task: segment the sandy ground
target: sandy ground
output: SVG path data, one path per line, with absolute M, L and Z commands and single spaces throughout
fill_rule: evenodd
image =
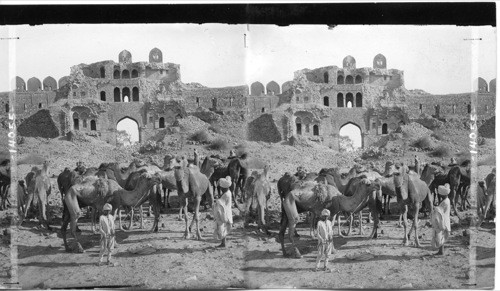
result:
M 11 226 L 8 218 L 16 212 L 14 208 L 0 212 L 0 283 L 3 288 L 34 288 L 109 287 L 132 286 L 139 288 L 299 288 L 461 288 L 492 288 L 494 283 L 495 223 L 486 223 L 479 229 L 463 234 L 469 227 L 470 218 L 463 220 L 461 225 L 454 217 L 452 221 L 452 234 L 447 245 L 447 255 L 440 257 L 434 256 L 435 250 L 430 248 L 431 230 L 426 224 L 428 219 L 421 219 L 419 226 L 422 248 L 402 245 L 403 229 L 398 227 L 396 216 L 385 217 L 379 230 L 379 238 L 374 240 L 364 238 L 371 232 L 372 224 L 365 224 L 364 235 L 358 234 L 358 228 L 347 238 L 338 237 L 335 227 L 335 250 L 330 266 L 331 272 L 314 272 L 317 242 L 309 237 L 309 225 L 304 221 L 298 225 L 300 239 L 297 246 L 303 255 L 301 259 L 284 258 L 276 238 L 279 230 L 279 197 L 274 189 L 270 200 L 267 218 L 272 236 L 259 233 L 254 223 L 244 230 L 239 211 L 234 209 L 235 223 L 229 238 L 229 246 L 224 249 L 215 248 L 219 243 L 212 238 L 214 223 L 210 216 L 211 210 L 202 211 L 200 224 L 205 240 L 183 239 L 184 222 L 177 219 L 178 205 L 173 195 L 173 208 L 162 213 L 159 233 L 148 232 L 153 218 L 147 218 L 145 229 L 138 229 L 138 223 L 129 231 L 117 231 L 117 247 L 113 256 L 114 266 L 97 266 L 99 249 L 99 235 L 91 233 L 90 219 L 79 219 L 79 226 L 84 231 L 78 235 L 86 252 L 82 254 L 66 253 L 60 235 L 60 195 L 57 190 L 51 197 L 50 214 L 55 217 L 52 222 L 53 232 L 40 228 L 35 220 L 27 221 L 10 235 L 3 231 Z M 276 180 L 287 171 L 293 172 L 299 164 L 316 171 L 328 165 L 339 165 L 345 169 L 352 165 L 353 154 L 339 154 L 325 148 L 307 147 L 299 148 L 281 144 L 247 143 L 250 156 L 272 163 L 270 180 L 275 188 Z M 64 167 L 73 167 L 76 161 L 75 157 L 95 166 L 104 161 L 126 162 L 132 159 L 133 150 L 118 152 L 113 147 L 96 143 L 73 143 L 59 140 L 27 139 L 26 143 L 20 146 L 20 155 L 35 152 L 47 154 L 52 162 L 51 174 L 59 174 Z M 148 255 L 133 254 L 128 250 L 151 245 L 157 251 Z M 494 140 L 489 140 L 482 156 L 494 155 Z M 367 252 L 374 257 L 366 261 L 353 260 L 349 257 Z M 479 167 L 479 177 L 484 178 L 494 165 L 490 164 Z M 23 178 L 33 165 L 23 165 L 18 168 L 18 177 Z M 404 158 L 409 161 L 416 153 L 425 159 L 425 153 L 410 152 Z M 187 146 L 180 151 L 191 154 L 194 146 Z M 462 216 L 471 216 L 475 210 L 467 210 Z M 285 241 L 289 252 L 292 248 L 286 235 Z M 202 154 L 209 153 L 200 146 Z M 160 161 L 163 153 L 154 158 Z

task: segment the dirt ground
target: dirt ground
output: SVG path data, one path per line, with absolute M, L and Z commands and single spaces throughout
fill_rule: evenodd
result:
M 177 219 L 178 205 L 175 193 L 172 199 L 173 208 L 162 212 L 159 233 L 150 233 L 152 218 L 146 218 L 145 229 L 140 229 L 137 221 L 131 231 L 117 231 L 117 247 L 113 256 L 114 264 L 110 266 L 97 266 L 99 249 L 99 235 L 91 233 L 90 218 L 79 219 L 79 225 L 82 230 L 79 237 L 86 252 L 82 254 L 65 252 L 60 232 L 61 200 L 57 190 L 52 194 L 49 210 L 54 231 L 50 232 L 38 226 L 36 219 L 27 221 L 17 230 L 10 227 L 10 218 L 16 214 L 14 207 L 0 213 L 0 281 L 2 288 L 45 288 L 120 287 L 131 286 L 139 288 L 342 288 L 388 288 L 392 289 L 411 288 L 425 289 L 444 288 L 493 288 L 494 280 L 495 238 L 495 224 L 490 221 L 477 230 L 469 229 L 470 218 L 475 208 L 459 214 L 467 218 L 460 222 L 452 217 L 452 234 L 447 244 L 447 255 L 439 257 L 432 254 L 437 251 L 430 248 L 432 229 L 426 225 L 427 219 L 421 219 L 419 225 L 422 248 L 411 246 L 402 246 L 403 229 L 397 226 L 397 215 L 385 217 L 380 226 L 378 239 L 370 240 L 365 237 L 371 232 L 372 224 L 364 224 L 364 235 L 360 235 L 357 227 L 351 236 L 344 238 L 339 237 L 335 226 L 335 249 L 330 272 L 314 272 L 316 253 L 316 240 L 309 237 L 309 226 L 305 220 L 298 225 L 299 234 L 298 247 L 304 257 L 300 259 L 284 258 L 277 240 L 280 212 L 279 198 L 276 189 L 276 181 L 287 171 L 294 172 L 297 166 L 302 165 L 313 171 L 336 165 L 347 170 L 360 153 L 338 153 L 324 147 L 316 146 L 293 147 L 288 145 L 247 142 L 246 147 L 249 157 L 272 164 L 270 179 L 274 188 L 266 217 L 272 235 L 268 236 L 258 232 L 255 223 L 244 229 L 240 212 L 234 208 L 234 226 L 229 236 L 229 246 L 223 250 L 215 247 L 220 243 L 212 238 L 214 223 L 211 217 L 211 209 L 202 211 L 200 224 L 205 240 L 183 239 L 184 222 Z M 19 155 L 34 153 L 42 154 L 52 162 L 50 174 L 58 175 L 65 167 L 74 167 L 77 160 L 84 160 L 88 165 L 96 166 L 105 161 L 128 162 L 134 157 L 145 157 L 136 153 L 137 147 L 118 151 L 114 147 L 98 142 L 71 142 L 57 139 L 51 140 L 26 138 L 26 142 L 19 146 Z M 168 148 L 163 152 L 155 154 L 154 159 L 160 161 L 165 152 L 192 154 L 193 148 L 198 148 L 202 155 L 213 153 L 227 155 L 228 151 L 210 152 L 199 145 L 190 145 L 180 149 Z M 495 157 L 495 143 L 491 138 L 480 152 L 483 157 Z M 424 152 L 409 152 L 404 156 L 394 156 L 393 160 L 411 160 L 416 153 L 425 161 L 431 161 Z M 130 250 L 146 246 L 154 247 L 157 251 L 148 255 L 131 254 Z M 480 178 L 484 179 L 494 165 L 490 162 L 478 167 Z M 33 165 L 20 165 L 18 169 L 18 178 L 23 178 Z M 364 252 L 374 257 L 364 261 L 349 259 Z M 292 250 L 287 234 L 285 238 L 288 251 Z M 455 146 L 453 153 L 466 149 Z M 15 197 L 11 197 L 12 205 L 16 205 Z M 380 160 L 376 163 L 381 166 L 386 160 Z M 55 175 L 52 181 L 55 190 L 56 183 Z M 394 199 L 391 208 L 396 212 Z M 475 196 L 470 199 L 475 207 Z

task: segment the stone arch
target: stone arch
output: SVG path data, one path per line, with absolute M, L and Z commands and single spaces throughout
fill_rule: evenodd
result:
M 131 78 L 138 78 L 138 70 L 134 69 L 133 69 L 131 73 Z
M 65 76 L 61 78 L 58 81 L 58 88 L 60 89 L 69 84 L 69 77 L 67 76 Z
M 131 63 L 132 61 L 132 56 L 130 52 L 126 50 L 123 50 L 123 51 L 119 53 L 119 63 Z
M 346 107 L 350 107 L 354 107 L 354 98 L 353 94 L 349 92 L 349 93 L 346 94 Z M 350 106 L 349 105 L 350 103 Z
M 139 91 L 138 87 L 133 87 L 132 92 L 132 101 L 137 102 L 139 101 Z
M 48 91 L 57 90 L 57 83 L 55 79 L 53 77 L 49 76 L 43 80 L 43 89 Z
M 114 102 L 121 102 L 121 95 L 120 88 L 116 87 L 114 90 Z
M 136 119 L 129 116 L 124 116 L 117 121 L 116 125 L 116 129 L 117 131 L 122 130 L 124 130 L 131 135 L 131 142 L 140 142 L 140 134 L 139 129 L 140 125 L 138 121 Z
M 131 98 L 130 89 L 128 87 L 124 87 L 122 90 L 122 102 L 130 102 L 130 96 Z
M 285 92 L 291 89 L 291 87 L 292 81 L 287 81 L 283 83 L 282 86 L 282 91 L 280 92 Z
M 93 118 L 90 122 L 90 127 L 91 131 L 95 131 L 97 130 L 96 123 L 96 122 Z
M 263 94 L 264 92 L 264 87 L 262 83 L 258 82 L 255 82 L 251 84 L 250 92 L 251 90 L 251 95 L 255 96 L 259 96 Z
M 476 86 L 478 86 L 475 88 L 478 93 L 484 93 L 488 92 L 488 84 L 483 78 L 479 77 L 478 78 L 476 82 Z
M 324 83 L 329 83 L 329 76 L 328 72 L 325 72 L 324 75 Z
M 25 82 L 21 77 L 17 76 L 16 77 L 16 90 L 19 91 L 26 91 L 26 84 Z
M 358 92 L 357 94 L 356 92 L 356 105 L 354 106 L 359 107 L 363 107 L 362 97 L 362 93 Z
M 329 98 L 328 96 L 324 96 L 323 99 L 323 105 L 327 107 L 329 107 Z
M 344 97 L 342 93 L 338 93 L 337 96 L 337 107 L 344 107 Z
M 373 68 L 382 69 L 386 69 L 387 67 L 386 58 L 385 56 L 381 54 L 378 54 L 374 57 L 373 62 Z
M 345 84 L 354 84 L 354 79 L 352 75 L 347 75 L 345 79 Z
M 100 100 L 102 101 L 106 101 L 106 92 L 105 91 L 101 91 L 100 94 Z
M 164 117 L 160 117 L 159 120 L 159 128 L 165 128 L 165 119 Z
M 342 75 L 338 75 L 337 78 L 337 84 L 339 85 L 344 84 L 344 76 Z
M 354 122 L 349 121 L 349 122 L 344 123 L 343 125 L 339 127 L 339 136 L 346 136 L 350 138 L 353 142 L 353 146 L 356 148 L 362 148 L 364 143 L 363 140 L 363 134 L 362 130 L 360 126 Z M 339 143 L 339 147 L 340 149 L 340 145 Z M 340 139 L 339 142 L 340 144 Z
M 296 117 L 295 120 L 296 127 L 296 131 L 297 135 L 301 135 L 302 133 L 302 121 L 300 117 Z
M 9 110 L 9 103 L 6 103 L 5 106 L 5 112 L 7 112 L 8 114 Z
M 388 134 L 388 127 L 387 123 L 383 123 L 382 126 L 382 134 Z
M 130 79 L 130 74 L 129 70 L 126 69 L 122 71 L 122 79 Z
M 280 87 L 278 83 L 274 81 L 270 81 L 266 86 L 266 90 L 267 94 L 271 95 L 275 95 L 280 94 Z
M 79 114 L 76 112 L 74 112 L 73 115 L 73 129 L 75 130 L 79 130 Z
M 149 62 L 152 63 L 163 63 L 163 60 L 162 51 L 155 47 L 155 48 L 152 49 L 149 54 Z
M 492 79 L 489 84 L 489 92 L 496 93 L 496 78 L 494 79 Z
M 36 91 L 41 90 L 42 86 L 42 84 L 38 78 L 34 77 L 32 77 L 27 81 L 27 85 L 28 91 Z
M 363 83 L 363 79 L 361 75 L 356 75 L 355 80 L 355 84 L 358 84 Z
M 113 78 L 116 79 L 120 79 L 120 70 L 115 68 L 113 75 Z
M 101 67 L 100 70 L 100 78 L 105 78 L 106 77 L 105 74 L 105 67 Z
M 343 68 L 348 68 L 355 69 L 356 67 L 356 61 L 353 56 L 347 55 L 343 60 Z

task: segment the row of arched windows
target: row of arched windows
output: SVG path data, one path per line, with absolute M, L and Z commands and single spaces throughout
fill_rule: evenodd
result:
M 127 70 L 126 69 L 120 72 L 120 70 L 119 69 L 115 69 L 113 74 L 113 78 L 116 79 L 123 79 L 138 78 L 138 71 L 135 69 L 134 69 L 130 72 L 131 71 Z M 101 76 L 102 78 L 104 73 L 102 70 L 104 68 L 101 68 Z
M 355 99 L 353 93 L 347 93 L 344 99 L 344 94 L 342 93 L 338 93 L 337 96 L 337 107 L 349 107 L 347 108 L 356 107 L 362 107 L 363 105 L 363 100 L 362 95 L 360 92 L 356 93 L 355 97 Z M 324 105 L 329 107 L 330 104 L 328 96 L 325 96 L 323 101 Z
M 139 90 L 137 87 L 133 87 L 132 90 L 132 95 L 129 88 L 125 87 L 120 90 L 117 86 L 114 90 L 114 102 L 130 102 L 130 101 L 134 102 L 138 102 L 139 100 Z M 101 101 L 106 101 L 106 93 L 105 91 L 101 91 L 100 95 Z
M 441 106 L 439 105 L 435 105 L 435 114 L 438 115 L 439 115 Z M 452 107 L 452 114 L 456 114 L 456 110 L 457 108 L 456 104 L 453 104 Z M 419 113 L 422 114 L 423 112 L 423 104 L 419 104 Z M 471 113 L 471 104 L 467 104 L 467 113 Z M 488 107 L 486 107 L 486 111 L 488 111 Z
M 338 75 L 337 80 L 337 84 L 358 84 L 363 83 L 363 79 L 360 75 L 356 75 L 354 78 L 352 75 L 348 75 L 344 77 L 343 75 Z M 326 74 L 325 77 L 325 83 L 328 79 L 328 77 Z
M 302 135 L 303 134 L 302 130 L 304 124 L 304 128 L 305 134 L 309 134 L 310 132 L 310 128 L 311 122 L 309 118 L 305 117 L 303 121 L 300 117 L 296 117 L 295 121 L 296 125 L 296 131 L 298 135 Z M 314 124 L 312 127 L 313 134 L 314 136 L 318 136 L 319 134 L 319 126 L 318 124 Z
M 83 128 L 87 128 L 87 124 L 88 120 L 87 118 L 87 114 L 84 113 L 80 115 L 76 112 L 74 112 L 73 115 L 73 126 L 74 130 L 80 130 L 80 119 L 82 122 L 82 126 Z M 96 121 L 93 119 L 91 119 L 90 122 L 90 129 L 91 131 L 95 131 L 97 130 Z

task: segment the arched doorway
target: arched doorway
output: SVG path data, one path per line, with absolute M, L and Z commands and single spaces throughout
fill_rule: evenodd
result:
M 353 94 L 351 93 L 347 93 L 346 96 L 346 107 L 350 108 L 353 107 L 354 103 L 354 101 Z
M 122 73 L 122 79 L 129 79 L 130 77 L 130 72 L 127 70 L 123 70 Z
M 385 122 L 382 126 L 382 134 L 387 134 L 388 132 L 388 126 Z
M 362 107 L 362 94 L 358 92 L 357 94 L 356 92 L 356 107 Z
M 344 76 L 342 75 L 338 75 L 337 80 L 337 84 L 344 84 Z
M 329 107 L 329 97 L 327 96 L 325 96 L 323 97 L 324 105 L 325 106 Z
M 132 92 L 132 101 L 137 102 L 139 101 L 139 89 L 137 87 L 133 87 Z
M 358 84 L 363 82 L 363 80 L 361 76 L 360 75 L 356 75 L 355 79 L 355 83 Z
M 354 79 L 352 75 L 347 75 L 349 76 L 346 76 L 345 80 L 345 84 L 354 84 Z
M 106 101 L 106 92 L 105 91 L 101 91 L 100 93 L 100 97 L 101 101 Z
M 121 100 L 120 94 L 120 90 L 119 88 L 115 88 L 114 91 L 114 102 L 120 102 Z
M 319 134 L 319 127 L 318 125 L 314 125 L 313 128 L 313 135 L 318 136 Z
M 134 69 L 133 71 L 132 69 L 131 77 L 133 78 L 137 78 L 138 76 L 138 71 Z
M 118 122 L 116 127 L 117 131 L 117 144 L 120 144 L 126 146 L 140 141 L 139 136 L 139 126 L 137 122 L 133 119 L 128 117 L 124 117 Z
M 77 112 L 76 111 L 73 115 L 73 124 L 74 126 L 73 125 L 74 130 L 79 130 L 79 116 Z
M 128 102 L 130 101 L 129 97 L 130 99 L 130 89 L 127 87 L 126 87 L 122 89 L 122 96 L 123 102 Z
M 120 79 L 120 71 L 118 70 L 114 70 L 113 77 L 115 79 Z
M 298 116 L 296 119 L 296 131 L 297 135 L 301 135 L 302 133 L 302 122 L 300 118 Z
M 92 131 L 96 131 L 96 122 L 95 120 L 91 120 L 90 124 L 91 130 Z
M 163 117 L 159 118 L 159 128 L 165 128 L 165 119 L 166 118 Z
M 328 83 L 329 81 L 329 77 L 328 72 L 325 72 L 324 75 L 324 83 Z
M 105 69 L 106 68 L 102 67 L 100 69 L 100 76 L 101 78 L 105 78 Z
M 357 125 L 349 122 L 345 124 L 340 128 L 339 132 L 339 136 L 341 137 L 345 137 L 349 138 L 352 142 L 352 149 L 348 148 L 345 149 L 348 150 L 354 150 L 363 146 L 362 136 L 361 132 L 361 128 Z
M 338 93 L 337 98 L 337 107 L 344 107 L 344 98 L 342 93 Z

